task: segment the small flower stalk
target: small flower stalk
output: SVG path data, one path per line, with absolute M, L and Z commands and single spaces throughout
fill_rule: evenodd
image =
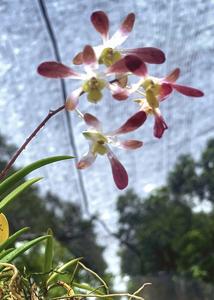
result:
M 162 102 L 169 98 L 174 91 L 189 97 L 194 98 L 202 97 L 204 95 L 202 91 L 188 86 L 177 84 L 177 80 L 180 74 L 180 69 L 176 68 L 166 76 L 161 79 L 149 74 L 148 70 L 149 64 L 161 64 L 165 62 L 165 56 L 162 50 L 152 47 L 143 47 L 128 49 L 122 48 L 122 44 L 126 41 L 134 26 L 135 20 L 135 13 L 129 13 L 124 19 L 116 32 L 111 37 L 109 33 L 110 22 L 106 13 L 102 11 L 94 11 L 91 16 L 91 22 L 94 28 L 101 37 L 101 44 L 97 45 L 92 45 L 86 44 L 84 48 L 73 58 L 74 67 L 66 66 L 60 62 L 50 61 L 41 63 L 38 67 L 38 73 L 45 77 L 70 79 L 79 81 L 79 87 L 70 92 L 66 100 L 65 108 L 69 111 L 75 111 L 82 117 L 82 121 L 87 125 L 87 129 L 82 133 L 88 143 L 88 152 L 81 158 L 77 164 L 77 169 L 84 169 L 90 167 L 95 161 L 98 155 L 107 157 L 110 163 L 111 168 L 114 181 L 118 189 L 123 189 L 127 187 L 128 183 L 128 175 L 125 168 L 113 152 L 112 148 L 115 147 L 128 150 L 135 150 L 143 147 L 143 142 L 139 140 L 128 139 L 120 140 L 120 135 L 124 135 L 140 128 L 149 116 L 153 116 L 154 120 L 153 135 L 157 138 L 161 138 L 168 127 L 160 108 Z M 81 101 L 87 101 L 93 105 L 102 105 L 102 99 L 106 89 L 110 90 L 113 99 L 117 101 L 128 101 L 134 107 L 135 101 L 139 106 L 135 114 L 117 129 L 110 132 L 104 132 L 102 123 L 99 119 L 88 112 L 80 112 L 80 98 L 84 98 Z M 76 71 L 76 66 L 83 68 L 82 72 Z M 132 82 L 128 81 L 132 76 Z M 135 83 L 133 78 L 136 78 Z

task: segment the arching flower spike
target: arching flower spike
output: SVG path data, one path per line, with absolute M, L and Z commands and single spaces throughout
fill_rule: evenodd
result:
M 144 144 L 140 141 L 136 140 L 129 140 L 119 141 L 117 137 L 119 135 L 128 133 L 133 131 L 140 127 L 145 122 L 146 118 L 146 112 L 140 111 L 127 120 L 122 126 L 115 130 L 111 132 L 107 133 L 103 133 L 102 126 L 101 122 L 94 116 L 88 113 L 84 114 L 85 123 L 89 126 L 88 130 L 83 132 L 84 137 L 89 141 L 89 150 L 82 158 L 78 163 L 77 166 L 78 169 L 84 169 L 92 165 L 98 155 L 107 155 L 110 162 L 113 176 L 116 185 L 119 189 L 123 189 L 127 187 L 128 183 L 128 175 L 125 169 L 110 148 L 110 145 L 125 149 L 132 150 L 139 148 Z

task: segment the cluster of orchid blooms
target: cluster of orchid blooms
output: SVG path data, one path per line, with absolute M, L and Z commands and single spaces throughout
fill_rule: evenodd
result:
M 133 28 L 135 20 L 135 13 L 128 14 L 115 34 L 109 39 L 109 20 L 107 15 L 102 11 L 97 11 L 92 13 L 91 18 L 91 22 L 98 33 L 100 33 L 103 43 L 97 46 L 86 45 L 82 52 L 78 53 L 73 59 L 73 65 L 83 65 L 84 73 L 80 73 L 65 65 L 59 62 L 51 61 L 41 63 L 38 68 L 38 73 L 43 76 L 51 78 L 68 78 L 80 80 L 80 87 L 71 92 L 66 101 L 65 108 L 70 111 L 76 111 L 82 118 L 89 128 L 83 132 L 84 137 L 89 141 L 89 150 L 81 159 L 77 165 L 77 169 L 83 169 L 89 167 L 95 160 L 98 155 L 107 155 L 111 165 L 113 176 L 116 186 L 120 189 L 124 189 L 128 184 L 128 176 L 125 169 L 110 148 L 110 145 L 131 150 L 141 147 L 143 143 L 137 140 L 129 140 L 119 141 L 117 136 L 128 133 L 137 129 L 144 123 L 148 115 L 154 115 L 154 136 L 160 138 L 168 127 L 159 109 L 161 102 L 165 100 L 174 90 L 184 95 L 192 97 L 202 97 L 204 93 L 197 89 L 177 84 L 176 82 L 181 71 L 177 68 L 164 78 L 157 78 L 149 75 L 146 64 L 162 64 L 165 60 L 165 55 L 160 49 L 149 47 L 130 49 L 121 49 L 120 46 L 126 40 Z M 103 96 L 103 92 L 105 88 L 109 89 L 114 99 L 118 101 L 122 101 L 126 100 L 133 94 L 138 95 L 137 98 L 132 100 L 139 104 L 139 110 L 132 116 L 119 128 L 110 132 L 104 133 L 101 122 L 94 116 L 88 113 L 81 113 L 78 107 L 80 98 L 83 94 L 87 94 L 87 100 L 92 103 L 95 104 L 101 101 Z M 128 82 L 129 77 L 133 75 L 137 76 L 138 80 L 134 83 Z

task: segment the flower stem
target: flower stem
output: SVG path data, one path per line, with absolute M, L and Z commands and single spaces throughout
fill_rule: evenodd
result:
M 81 119 L 84 119 L 84 115 L 80 110 L 76 108 L 75 111 Z
M 3 180 L 6 176 L 16 160 L 26 147 L 37 134 L 45 125 L 48 121 L 50 119 L 55 115 L 65 109 L 65 105 L 63 105 L 61 106 L 55 110 L 50 110 L 46 117 L 44 119 L 36 128 L 25 141 L 20 147 L 14 154 L 0 174 L 0 180 Z

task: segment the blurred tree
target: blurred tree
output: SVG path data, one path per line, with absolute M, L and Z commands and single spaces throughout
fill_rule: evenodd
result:
M 212 204 L 214 204 L 214 139 L 211 139 L 208 143 L 206 148 L 202 155 L 201 159 L 199 163 L 199 166 L 201 170 L 199 178 L 200 178 L 199 195 L 201 199 L 211 201 Z
M 197 166 L 193 158 L 189 155 L 183 155 L 178 158 L 177 162 L 174 167 L 174 169 L 170 172 L 168 176 L 167 185 L 170 191 L 170 195 L 172 196 L 174 200 L 185 201 L 191 204 L 191 199 L 195 196 L 197 195 L 197 188 L 199 184 L 199 179 L 196 172 L 197 168 Z
M 214 282 L 214 210 L 208 213 L 202 212 L 197 213 L 192 209 L 196 198 L 201 201 L 205 200 L 214 201 L 214 179 L 214 140 L 210 140 L 199 162 L 195 162 L 193 158 L 189 155 L 183 156 L 179 159 L 174 168 L 169 174 L 166 186 L 155 190 L 146 198 L 142 199 L 132 191 L 128 191 L 125 195 L 118 197 L 117 207 L 119 214 L 119 229 L 118 234 L 121 239 L 128 242 L 136 249 L 135 254 L 125 243 L 121 244 L 120 252 L 121 260 L 122 273 L 132 277 L 146 275 L 153 275 L 162 272 L 169 274 L 185 275 L 191 278 L 198 278 L 208 282 Z
M 8 207 L 6 212 L 10 225 L 11 234 L 24 226 L 32 228 L 23 238 L 25 239 L 34 237 L 46 232 L 49 227 L 53 230 L 54 236 L 61 246 L 61 253 L 66 254 L 65 260 L 70 255 L 70 260 L 72 256 L 79 257 L 84 257 L 85 264 L 101 275 L 104 275 L 107 265 L 103 258 L 103 247 L 97 244 L 95 235 L 93 219 L 83 219 L 79 206 L 71 202 L 62 201 L 61 199 L 49 193 L 42 197 L 36 187 L 32 187 L 23 193 Z M 0 136 L 0 170 L 4 167 L 8 159 L 15 150 L 14 146 L 7 145 L 3 137 Z M 39 247 L 37 252 L 35 249 L 35 254 L 31 253 L 30 258 L 23 258 L 31 269 L 38 272 L 41 262 L 37 258 Z M 59 250 L 57 259 L 55 260 L 62 261 Z

